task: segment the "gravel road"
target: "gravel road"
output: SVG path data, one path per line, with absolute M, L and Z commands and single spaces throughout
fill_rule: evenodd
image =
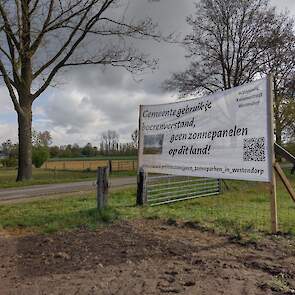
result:
M 0 189 L 0 201 L 19 200 L 28 198 L 44 196 L 44 197 L 55 194 L 76 192 L 79 191 L 88 191 L 95 190 L 96 186 L 95 180 L 91 181 L 86 181 L 80 182 L 59 184 L 37 185 L 32 186 L 28 187 L 17 188 L 7 189 Z M 136 177 L 122 177 L 118 178 L 110 178 L 110 189 L 112 189 L 130 186 L 134 186 L 136 183 Z

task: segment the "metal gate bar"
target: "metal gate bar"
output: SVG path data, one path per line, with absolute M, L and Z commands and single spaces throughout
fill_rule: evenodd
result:
M 176 199 L 172 199 L 160 202 L 150 203 L 150 206 L 154 206 L 166 204 L 173 203 L 179 201 L 181 201 L 193 199 L 200 197 L 210 196 L 219 194 L 219 191 L 218 193 L 214 192 L 210 193 L 207 193 L 203 195 L 184 196 L 180 198 Z
M 176 181 L 173 182 L 173 184 L 178 184 L 192 182 L 204 182 L 204 180 L 212 181 L 214 179 L 197 178 L 193 179 L 191 179 Z M 148 177 L 148 180 L 150 180 L 155 184 L 151 184 L 150 187 L 157 186 L 159 184 L 163 183 L 163 180 L 167 179 L 171 179 L 170 175 L 169 177 L 165 178 L 161 177 L 157 183 L 157 178 L 153 177 Z M 177 179 L 177 178 L 175 175 L 173 178 Z M 183 178 L 182 175 L 181 177 Z
M 176 188 L 172 188 L 175 189 L 171 191 L 171 188 L 166 188 L 168 189 L 164 191 L 166 192 L 160 193 L 162 192 L 158 193 L 153 191 L 147 191 L 150 192 L 150 197 L 160 196 L 169 194 L 174 193 Z M 189 188 L 190 187 L 184 187 L 184 189 L 181 189 L 177 190 L 177 193 L 186 192 L 196 191 L 196 188 L 201 188 L 200 192 L 202 189 L 202 187 L 198 186 L 197 186 Z M 211 185 L 204 188 L 207 189 L 214 189 L 214 188 L 218 189 L 218 185 L 214 184 Z
M 166 175 L 152 176 L 146 175 L 145 184 L 145 188 L 146 200 L 149 205 L 154 206 L 159 205 L 201 197 L 217 195 L 221 192 L 221 184 L 220 180 L 216 179 L 201 178 L 184 176 Z

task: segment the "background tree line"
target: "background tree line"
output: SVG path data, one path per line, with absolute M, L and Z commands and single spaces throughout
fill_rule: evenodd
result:
M 86 157 L 109 156 L 128 156 L 137 155 L 138 137 L 138 130 L 135 130 L 131 135 L 130 142 L 125 142 L 123 143 L 119 141 L 119 134 L 113 130 L 109 130 L 103 133 L 102 134 L 100 143 L 97 147 L 88 142 L 85 146 L 79 146 L 77 143 L 58 146 L 56 145 L 51 146 L 52 142 L 52 138 L 49 131 L 39 132 L 33 129 L 32 134 L 32 145 L 33 149 L 32 156 L 33 165 L 38 168 L 42 166 L 44 162 L 50 158 L 73 158 Z M 6 167 L 17 167 L 18 151 L 18 144 L 14 143 L 9 139 L 2 143 L 0 147 L 1 154 L 6 158 L 1 159 L 2 165 Z
M 52 138 L 49 131 L 39 132 L 33 129 L 32 132 L 32 162 L 36 168 L 40 168 L 44 162 L 48 159 L 50 155 L 49 150 L 49 146 L 52 142 Z M 18 162 L 19 154 L 19 143 L 14 143 L 9 139 L 5 141 L 0 145 L 0 150 L 2 157 L 0 163 L 5 167 L 16 167 Z
M 66 158 L 85 157 L 108 156 L 112 156 L 123 155 L 121 156 L 137 155 L 138 137 L 138 132 L 136 129 L 132 134 L 129 142 L 120 143 L 120 136 L 116 131 L 112 130 L 108 130 L 102 133 L 100 142 L 98 146 L 93 145 L 90 143 L 88 143 L 84 146 L 80 146 L 76 143 L 72 144 L 57 146 L 57 145 L 49 147 L 50 158 Z

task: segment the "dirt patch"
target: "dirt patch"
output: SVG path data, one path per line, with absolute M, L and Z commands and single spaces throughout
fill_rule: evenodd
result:
M 162 221 L 146 220 L 118 223 L 93 231 L 82 229 L 78 231 L 60 233 L 52 235 L 33 235 L 22 237 L 0 237 L 0 294 L 124 294 L 128 295 L 139 294 L 276 294 L 295 294 L 295 242 L 285 237 L 268 238 L 258 243 L 244 245 L 231 241 L 226 237 L 221 237 L 201 230 L 193 224 L 180 224 Z

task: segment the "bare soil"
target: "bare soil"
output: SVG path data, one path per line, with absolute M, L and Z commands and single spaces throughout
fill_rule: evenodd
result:
M 22 294 L 26 295 L 43 294 L 100 294 L 104 295 L 115 294 L 125 295 L 142 294 L 228 294 L 295 294 L 295 241 L 286 237 L 267 237 L 257 243 L 242 243 L 202 230 L 194 223 L 179 223 L 154 220 L 136 220 L 138 221 L 116 223 L 93 231 L 83 229 L 49 235 L 0 236 L 0 294 Z

